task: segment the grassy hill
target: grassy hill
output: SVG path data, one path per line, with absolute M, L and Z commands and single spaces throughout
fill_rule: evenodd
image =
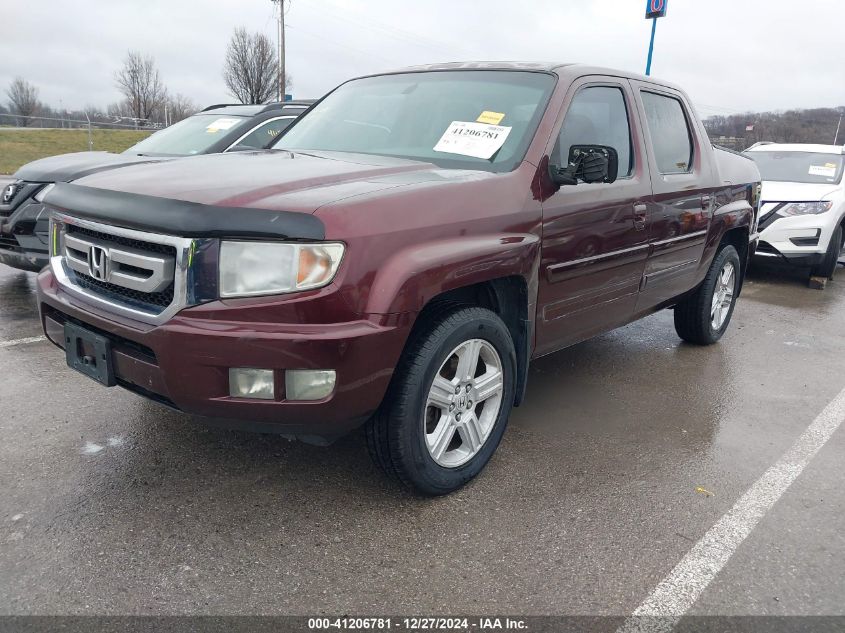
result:
M 88 150 L 88 130 L 78 129 L 0 129 L 0 174 L 12 174 L 21 166 L 36 159 L 66 153 Z M 149 135 L 148 131 L 96 129 L 92 131 L 93 149 L 99 151 L 121 152 Z

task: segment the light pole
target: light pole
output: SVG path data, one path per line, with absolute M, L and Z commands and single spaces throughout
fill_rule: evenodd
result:
M 282 103 L 285 99 L 285 36 L 284 13 L 284 0 L 271 0 L 274 4 L 278 4 L 279 12 L 277 20 L 278 26 L 278 78 L 279 82 L 278 91 L 278 101 Z
M 646 19 L 652 19 L 652 27 L 645 75 L 650 77 L 652 62 L 657 20 L 659 18 L 665 17 L 667 9 L 668 0 L 647 0 Z

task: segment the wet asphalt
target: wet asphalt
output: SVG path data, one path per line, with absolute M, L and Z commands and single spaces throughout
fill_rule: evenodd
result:
M 39 335 L 32 274 L 0 269 L 0 614 L 512 614 L 629 615 L 756 479 L 785 452 L 845 384 L 845 269 L 824 292 L 806 288 L 805 273 L 767 266 L 751 272 L 729 331 L 719 345 L 703 349 L 680 343 L 668 311 L 534 362 L 525 405 L 516 410 L 499 451 L 482 475 L 460 492 L 441 499 L 418 499 L 385 479 L 370 461 L 360 436 L 350 436 L 325 449 L 269 436 L 212 428 L 189 416 L 172 412 L 119 389 L 106 389 L 66 368 L 62 353 L 44 341 L 3 346 L 5 342 Z M 695 614 L 845 615 L 845 429 L 840 429 L 751 533 L 691 609 Z

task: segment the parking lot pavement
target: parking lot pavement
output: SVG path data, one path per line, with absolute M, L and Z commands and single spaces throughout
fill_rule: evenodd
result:
M 631 614 L 766 471 L 782 457 L 845 386 L 845 273 L 821 292 L 808 289 L 801 274 L 764 269 L 750 277 L 727 335 L 719 345 L 704 349 L 680 344 L 667 311 L 533 363 L 526 404 L 516 410 L 500 449 L 484 473 L 462 491 L 442 499 L 418 499 L 385 480 L 371 464 L 357 435 L 323 449 L 268 436 L 216 429 L 116 389 L 107 390 L 65 368 L 61 352 L 42 340 L 0 347 L 0 612 L 20 614 L 401 614 L 406 613 Z M 841 486 L 845 431 L 838 428 L 702 591 L 691 614 L 844 614 L 845 494 Z M 38 335 L 31 275 L 0 268 L 0 341 L 22 341 Z

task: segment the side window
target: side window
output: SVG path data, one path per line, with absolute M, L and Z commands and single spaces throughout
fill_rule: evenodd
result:
M 286 117 L 268 121 L 259 126 L 238 142 L 236 145 L 261 149 L 266 148 L 283 131 L 293 122 L 295 117 Z
M 663 174 L 687 173 L 691 170 L 693 157 L 693 147 L 692 138 L 682 104 L 678 99 L 649 92 L 642 92 L 641 94 L 654 151 L 658 171 Z
M 619 164 L 618 178 L 623 178 L 631 175 L 633 171 L 633 155 L 627 108 L 622 90 L 617 87 L 594 86 L 585 88 L 576 94 L 565 117 L 553 155 L 553 162 L 558 165 L 565 165 L 569 156 L 569 148 L 574 145 L 603 145 L 612 147 L 618 152 Z

